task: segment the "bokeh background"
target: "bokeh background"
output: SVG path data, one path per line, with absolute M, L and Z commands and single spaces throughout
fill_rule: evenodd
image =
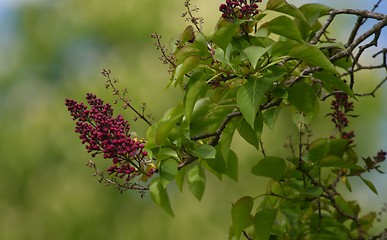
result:
M 120 81 L 120 86 L 128 88 L 130 97 L 134 104 L 148 103 L 147 111 L 157 119 L 180 99 L 180 92 L 173 89 L 164 90 L 168 79 L 167 67 L 158 60 L 159 53 L 154 47 L 150 34 L 156 32 L 163 36 L 162 40 L 168 46 L 169 39 L 180 33 L 187 24 L 181 16 L 184 11 L 183 0 L 168 0 L 160 1 L 148 0 L 136 1 L 124 0 L 106 1 L 90 0 L 86 1 L 68 0 L 0 0 L 0 239 L 8 240 L 79 239 L 188 239 L 226 239 L 230 218 L 231 203 L 244 195 L 255 196 L 264 191 L 265 179 L 248 176 L 252 165 L 258 160 L 256 154 L 251 147 L 243 145 L 237 135 L 233 146 L 240 157 L 239 184 L 226 178 L 221 182 L 211 175 L 207 174 L 208 184 L 201 204 L 185 188 L 181 195 L 173 184 L 169 190 L 176 217 L 171 218 L 151 202 L 148 196 L 142 199 L 135 191 L 122 194 L 97 182 L 91 169 L 84 165 L 90 159 L 73 130 L 74 126 L 64 104 L 64 98 L 83 100 L 86 92 L 93 92 L 107 101 L 112 101 L 113 97 L 104 87 L 104 80 L 100 73 L 103 68 L 109 68 Z M 357 135 L 357 149 L 365 156 L 372 155 L 381 149 L 387 149 L 386 97 L 387 85 L 377 91 L 377 98 L 362 98 L 355 111 L 362 117 L 353 120 L 353 128 Z M 375 195 L 359 182 L 354 180 L 354 192 L 346 194 L 350 198 L 358 200 L 366 210 L 379 210 L 387 198 L 386 175 L 370 175 L 379 191 L 379 196 Z M 265 141 L 266 151 L 270 154 L 282 153 L 286 135 L 295 130 L 280 118 L 274 133 L 267 131 Z M 210 34 L 220 15 L 217 10 L 222 1 L 192 0 L 200 9 L 200 14 L 205 20 L 204 31 Z M 385 71 L 363 73 L 362 82 L 358 86 L 358 92 L 368 92 L 386 75 Z M 346 1 L 322 0 L 318 2 L 337 8 L 349 8 L 370 9 L 375 1 Z M 332 31 L 344 40 L 355 19 L 343 17 Z M 330 124 L 320 120 L 315 122 L 316 135 L 329 135 Z M 144 137 L 146 129 L 144 124 L 137 122 L 132 124 L 134 130 Z M 375 225 L 375 232 L 387 226 L 386 215 L 383 222 Z M 387 36 L 384 31 L 379 49 L 387 46 Z M 387 13 L 387 6 L 384 1 L 378 10 Z M 289 0 L 296 6 L 308 1 Z M 129 112 L 122 112 L 130 119 L 134 116 Z M 369 58 L 364 61 L 369 64 L 375 60 Z M 286 134 L 278 135 L 286 129 Z M 386 163 L 382 169 L 387 170 Z

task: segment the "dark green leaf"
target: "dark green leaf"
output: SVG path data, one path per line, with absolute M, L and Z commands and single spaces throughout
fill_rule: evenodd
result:
M 309 147 L 309 160 L 315 163 L 317 163 L 327 155 L 329 151 L 329 146 L 328 139 L 324 138 L 320 138 L 311 143 Z
M 301 35 L 300 31 L 295 23 L 289 18 L 285 16 L 278 16 L 280 17 L 275 18 L 269 22 L 268 21 L 268 25 L 269 31 L 278 35 L 286 37 L 286 38 L 295 40 L 298 42 L 302 43 L 304 42 L 301 36 Z
M 251 171 L 254 175 L 267 177 L 271 178 L 275 180 L 279 180 L 284 176 L 286 168 L 286 165 L 285 160 L 279 157 L 271 156 L 269 156 L 262 159 L 255 165 L 253 167 Z
M 239 239 L 243 230 L 244 230 L 248 223 L 248 220 L 254 203 L 253 198 L 249 197 L 250 196 L 246 196 L 241 198 L 234 204 L 233 205 L 231 211 L 232 221 L 235 233 L 236 238 Z
M 248 78 L 248 82 L 241 87 L 238 91 L 237 96 L 237 103 L 243 116 L 253 129 L 254 126 L 256 115 L 259 109 L 260 104 L 262 104 L 264 99 L 265 93 L 269 88 L 272 84 L 267 82 L 262 79 Z
M 203 168 L 198 165 L 197 165 L 188 171 L 188 176 L 187 180 L 188 184 L 188 187 L 191 192 L 199 201 L 201 200 L 205 190 L 205 186 L 206 180 L 205 173 L 203 169 Z
M 255 239 L 262 240 L 268 240 L 270 236 L 273 226 L 274 225 L 278 210 L 277 209 L 263 208 L 262 208 L 255 214 L 254 221 Z
M 263 118 L 264 122 L 269 129 L 273 130 L 278 116 L 281 109 L 280 107 L 276 107 L 268 109 L 263 112 Z
M 227 168 L 225 174 L 229 177 L 235 181 L 238 181 L 238 158 L 236 154 L 231 150 L 230 149 L 227 158 Z
M 331 73 L 327 71 L 323 71 L 319 72 L 315 72 L 313 75 L 316 79 L 320 79 L 322 81 L 323 85 L 324 88 L 330 92 L 338 89 L 342 91 L 352 97 L 355 97 L 353 92 L 350 88 L 343 80 Z
M 263 125 L 263 123 L 262 114 L 257 115 L 260 116 L 255 119 L 254 128 L 254 130 L 244 118 L 243 117 L 240 121 L 238 125 L 237 129 L 242 138 L 244 138 L 248 143 L 252 145 L 258 150 L 259 150 L 259 141 L 261 136 Z
M 334 155 L 340 158 L 342 158 L 344 154 L 348 148 L 349 144 L 349 140 L 343 139 L 329 139 L 329 154 Z
M 207 160 L 207 164 L 215 171 L 220 174 L 221 174 L 225 173 L 227 166 L 222 153 L 221 148 L 218 144 L 216 147 L 216 154 L 215 159 L 213 159 Z
M 292 86 L 288 91 L 289 96 L 288 97 L 289 102 L 297 108 L 300 112 L 309 113 L 314 112 L 315 103 L 316 99 L 317 98 L 313 88 L 304 82 L 300 81 Z
M 179 170 L 178 171 L 175 178 L 175 181 L 180 191 L 181 192 L 182 192 L 184 184 L 185 179 L 186 171 L 187 168 L 185 167 Z
M 174 217 L 174 214 L 170 204 L 170 202 L 167 191 L 166 190 L 161 182 L 159 178 L 154 178 L 151 183 L 149 187 L 150 194 L 153 201 L 156 204 L 163 208 L 170 216 Z

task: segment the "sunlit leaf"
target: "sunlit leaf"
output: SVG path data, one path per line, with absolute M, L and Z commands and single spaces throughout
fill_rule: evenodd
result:
M 237 35 L 240 28 L 239 24 L 236 23 L 226 22 L 225 21 L 224 25 L 219 28 L 214 34 L 212 40 L 214 43 L 225 51 L 228 45 L 231 41 L 233 38 L 233 37 Z
M 272 85 L 262 79 L 250 78 L 247 83 L 242 86 L 239 90 L 237 94 L 237 102 L 241 112 L 243 116 L 253 129 L 254 128 L 254 124 L 257 112 L 259 111 L 258 107 L 263 103 L 266 90 Z
M 170 202 L 167 191 L 166 190 L 161 182 L 159 178 L 154 178 L 151 183 L 149 187 L 150 194 L 153 201 L 156 205 L 158 205 L 164 209 L 170 216 L 174 217 L 174 214 L 170 204 Z
M 300 59 L 306 62 L 315 66 L 318 66 L 327 70 L 333 73 L 338 73 L 337 69 L 335 67 L 330 61 L 317 47 L 309 45 L 303 44 L 301 44 L 297 46 L 292 48 L 289 53 L 289 56 Z
M 159 168 L 159 174 L 161 182 L 165 188 L 167 186 L 169 182 L 170 182 L 174 179 L 176 175 L 178 170 L 177 169 L 178 165 L 175 159 L 170 158 L 162 161 Z
M 184 107 L 185 117 L 187 118 L 188 124 L 191 122 L 191 117 L 194 107 L 196 103 L 197 98 L 198 98 L 200 93 L 206 85 L 205 82 L 200 79 L 197 79 L 196 81 L 189 86 L 184 98 L 183 103 L 184 101 Z
M 301 43 L 303 43 L 304 42 L 301 36 L 301 35 L 300 31 L 295 23 L 289 18 L 285 16 L 280 16 L 268 22 L 268 27 L 270 31 L 271 32 L 284 37 L 295 40 Z
M 244 230 L 248 222 L 253 205 L 254 202 L 252 197 L 246 196 L 241 198 L 234 204 L 233 205 L 231 211 L 232 221 L 235 233 L 236 238 L 239 239 L 243 230 Z
M 270 0 L 267 2 L 266 9 L 269 10 L 276 11 L 282 13 L 292 16 L 306 22 L 307 21 L 302 13 L 298 8 L 291 4 L 289 4 L 284 0 Z
M 187 179 L 188 187 L 190 191 L 199 201 L 201 200 L 205 190 L 206 179 L 204 170 L 203 169 L 200 165 L 197 165 L 188 171 L 188 177 Z
M 203 144 L 195 147 L 191 147 L 188 149 L 187 149 L 189 153 L 197 157 L 204 159 L 211 159 L 215 158 L 216 152 L 215 148 L 212 146 L 207 144 Z
M 323 16 L 327 15 L 327 14 L 331 9 L 330 7 L 320 4 L 314 3 L 310 3 L 312 4 L 306 4 L 301 6 L 299 9 L 303 14 L 308 22 L 310 26 L 312 26 L 316 23 L 317 19 Z
M 254 69 L 257 67 L 257 64 L 259 60 L 267 51 L 271 49 L 271 46 L 265 47 L 265 48 L 257 46 L 249 46 L 243 50 Z

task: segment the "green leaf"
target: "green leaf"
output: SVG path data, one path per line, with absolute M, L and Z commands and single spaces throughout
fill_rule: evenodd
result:
M 177 50 L 174 54 L 174 55 L 176 59 L 176 64 L 179 65 L 183 63 L 188 57 L 194 56 L 198 56 L 198 54 L 200 51 L 200 50 L 196 48 L 191 45 L 187 45 Z
M 238 35 L 239 33 L 240 26 L 236 23 L 226 22 L 214 33 L 212 40 L 215 44 L 225 51 L 229 43 L 230 43 L 234 36 Z
M 149 189 L 151 197 L 154 203 L 159 206 L 163 208 L 170 216 L 174 217 L 174 214 L 170 204 L 170 202 L 167 191 L 166 190 L 161 182 L 159 178 L 154 178 L 150 184 Z
M 175 181 L 180 191 L 181 192 L 182 192 L 184 184 L 185 179 L 186 171 L 187 168 L 185 167 L 179 170 L 178 171 L 175 178 Z
M 293 86 L 289 88 L 288 93 L 288 98 L 289 102 L 293 105 L 301 112 L 307 113 L 311 113 L 314 112 L 315 103 L 316 99 L 317 98 L 313 88 L 304 82 L 301 81 L 296 83 Z
M 289 4 L 284 0 L 270 0 L 267 2 L 266 9 L 269 10 L 270 10 L 286 14 L 294 17 L 305 22 L 307 22 L 307 21 L 302 13 L 298 8 L 293 5 Z
M 349 140 L 343 139 L 329 139 L 329 154 L 342 158 L 344 154 L 348 148 L 349 144 Z
M 158 163 L 161 162 L 161 161 L 169 158 L 178 159 L 178 155 L 176 151 L 174 149 L 167 147 L 165 147 L 160 149 L 156 156 L 156 159 Z
M 322 193 L 323 195 L 323 191 L 324 192 L 322 188 L 318 186 L 314 186 L 309 188 L 308 188 L 306 192 L 307 195 L 311 197 L 317 197 L 321 196 Z
M 268 240 L 270 236 L 273 226 L 274 225 L 278 210 L 277 209 L 263 208 L 255 213 L 254 222 L 255 239 L 260 240 Z
M 310 4 L 307 4 L 303 5 L 298 9 L 302 12 L 309 24 L 309 26 L 313 26 L 320 17 L 327 15 L 331 8 L 321 4 L 314 3 Z
M 329 150 L 329 146 L 328 139 L 324 138 L 320 138 L 311 143 L 309 147 L 308 157 L 311 162 L 317 163 L 319 162 L 328 154 Z
M 164 187 L 166 187 L 170 181 L 171 182 L 174 179 L 176 175 L 178 170 L 177 169 L 178 165 L 176 161 L 174 159 L 168 158 L 170 159 L 163 160 L 160 165 L 159 170 L 160 180 Z
M 269 22 L 268 21 L 268 25 L 269 31 L 278 35 L 286 37 L 286 38 L 295 40 L 298 42 L 302 43 L 304 42 L 301 35 L 300 31 L 297 26 L 293 21 L 293 20 L 288 17 L 284 16 L 280 16 L 276 18 L 275 18 Z
M 264 100 L 265 93 L 269 88 L 272 85 L 262 79 L 249 78 L 247 83 L 242 86 L 238 91 L 237 96 L 237 103 L 241 112 L 243 116 L 253 129 L 254 126 L 256 115 L 259 109 L 260 104 L 262 104 Z
M 173 83 L 175 83 L 175 85 L 180 84 L 182 84 L 183 77 L 189 72 L 193 69 L 199 64 L 200 58 L 199 56 L 190 56 L 186 58 L 183 63 L 177 66 L 175 70 L 175 74 L 174 76 Z
M 271 178 L 275 180 L 279 180 L 283 178 L 284 174 L 285 174 L 286 166 L 285 160 L 279 157 L 271 156 L 267 156 L 269 157 L 265 157 L 259 161 L 256 165 L 254 165 L 251 171 L 254 175 L 267 177 Z
M 216 147 L 216 154 L 215 159 L 211 159 L 206 161 L 209 166 L 215 171 L 220 174 L 221 174 L 225 173 L 227 166 L 222 153 L 221 148 L 218 143 L 218 145 Z
M 216 152 L 215 148 L 212 146 L 207 144 L 203 144 L 196 147 L 191 147 L 187 149 L 189 153 L 197 157 L 204 159 L 211 159 L 215 158 Z
M 378 195 L 377 189 L 376 188 L 372 182 L 360 176 L 360 177 L 365 184 L 367 185 L 369 189 L 377 195 Z
M 249 144 L 253 145 L 258 151 L 259 149 L 259 141 L 262 133 L 263 123 L 262 114 L 259 114 L 260 117 L 256 117 L 254 125 L 254 130 L 244 118 L 243 117 L 240 121 L 238 125 L 237 129 L 241 137 L 246 140 Z
M 190 25 L 188 26 L 187 26 L 181 35 L 180 35 L 178 43 L 180 48 L 181 47 L 187 42 L 190 41 L 192 42 L 195 38 L 194 30 L 192 26 Z
M 330 61 L 317 47 L 308 45 L 301 45 L 301 44 L 291 49 L 289 53 L 289 56 L 300 59 L 306 62 L 315 66 L 318 66 L 338 75 L 339 73 L 335 67 Z
M 317 72 L 313 73 L 313 77 L 321 80 L 325 89 L 330 92 L 338 89 L 342 91 L 352 97 L 355 98 L 355 96 L 353 92 L 350 88 L 343 80 L 331 73 L 326 71 L 320 71 L 322 72 Z
M 267 47 L 251 46 L 249 46 L 243 50 L 254 69 L 257 67 L 257 64 L 259 60 L 267 51 L 271 49 L 272 45 L 271 45 Z
M 273 130 L 280 111 L 282 109 L 279 107 L 276 107 L 268 109 L 263 112 L 263 118 L 264 122 L 269 129 Z
M 203 169 L 200 165 L 197 165 L 188 171 L 188 177 L 187 181 L 188 183 L 188 187 L 191 192 L 199 201 L 201 200 L 205 190 L 205 184 L 206 182 L 205 173 Z
M 239 240 L 243 230 L 247 227 L 250 215 L 254 202 L 253 198 L 249 197 L 250 196 L 246 196 L 241 198 L 232 206 L 231 213 L 232 221 L 235 233 L 236 238 Z
M 185 116 L 187 119 L 189 125 L 191 122 L 191 118 L 194 107 L 198 97 L 199 97 L 200 92 L 206 87 L 205 81 L 202 81 L 202 79 L 197 79 L 195 82 L 188 86 L 188 89 L 184 97 L 184 108 Z
M 237 182 L 238 180 L 238 158 L 236 154 L 231 150 L 229 150 L 229 152 L 227 156 L 227 168 L 225 174 L 233 180 Z
M 355 164 L 348 162 L 347 162 L 343 159 L 334 155 L 328 155 L 328 156 L 323 158 L 320 162 L 320 166 L 323 167 L 329 167 L 348 168 L 361 170 L 362 168 L 359 166 Z

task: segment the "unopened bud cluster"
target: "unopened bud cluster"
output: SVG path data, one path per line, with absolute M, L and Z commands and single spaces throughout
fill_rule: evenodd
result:
M 236 0 L 234 1 L 230 0 L 226 0 L 226 3 L 220 5 L 219 9 L 222 13 L 222 17 L 226 19 L 249 19 L 258 14 L 259 13 L 258 8 L 257 2 L 262 2 L 262 0 L 250 0 L 250 3 L 247 3 L 247 0 Z
M 71 99 L 66 99 L 65 103 L 73 119 L 76 123 L 75 132 L 79 134 L 79 138 L 82 140 L 82 144 L 86 144 L 87 151 L 94 157 L 98 154 L 102 154 L 103 158 L 112 160 L 112 166 L 107 169 L 108 173 L 124 179 L 128 181 L 139 175 L 143 181 L 154 174 L 155 168 L 148 157 L 148 153 L 144 149 L 144 142 L 131 137 L 130 131 L 130 126 L 121 114 L 113 118 L 113 107 L 109 104 L 104 104 L 102 100 L 98 98 L 94 94 L 88 93 L 85 98 L 92 109 L 88 109 L 84 104 Z
M 348 113 L 353 111 L 354 105 L 353 107 L 353 102 L 349 102 L 348 99 L 349 98 L 347 94 L 341 92 L 337 92 L 334 96 L 335 98 L 331 103 L 331 110 L 332 108 L 333 112 L 329 114 L 331 116 L 331 120 L 335 125 L 336 129 L 341 133 L 341 138 L 346 139 L 352 140 L 355 136 L 354 132 L 352 131 L 347 132 L 343 130 L 348 126 L 349 120 L 348 121 L 348 116 L 352 116 L 354 115 L 349 115 Z

